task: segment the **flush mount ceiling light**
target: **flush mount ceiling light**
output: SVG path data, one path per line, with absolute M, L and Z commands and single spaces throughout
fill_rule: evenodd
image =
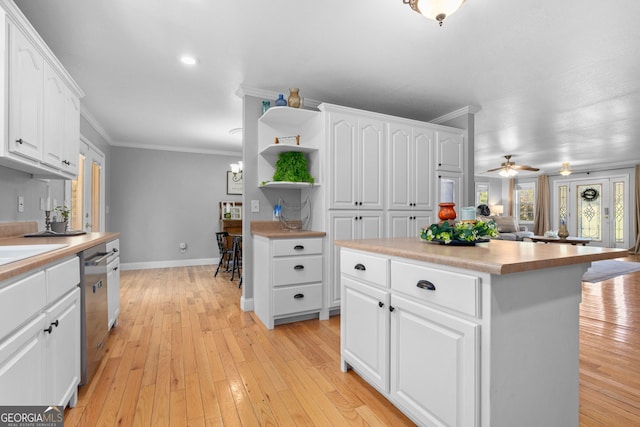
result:
M 427 18 L 438 21 L 440 26 L 442 26 L 444 19 L 457 11 L 466 0 L 403 0 L 403 4 L 407 4 L 416 12 L 421 14 Z
M 507 166 L 500 170 L 499 175 L 506 178 L 508 177 L 512 177 L 518 174 L 518 171 L 514 169 L 509 166 Z
M 183 55 L 179 57 L 180 62 L 185 65 L 193 66 L 197 64 L 198 62 L 197 58 L 187 55 Z
M 563 176 L 567 176 L 569 175 L 573 172 L 571 168 L 570 170 L 569 162 L 563 162 L 562 165 L 562 169 L 561 167 L 560 174 Z

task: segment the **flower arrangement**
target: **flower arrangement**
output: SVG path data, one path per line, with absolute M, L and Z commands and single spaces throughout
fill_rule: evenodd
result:
M 461 222 L 453 225 L 447 221 L 436 224 L 432 224 L 426 228 L 422 228 L 420 232 L 420 238 L 429 241 L 441 241 L 448 245 L 451 241 L 474 242 L 483 238 L 489 238 L 498 236 L 497 226 L 493 220 L 486 221 L 478 220 L 475 222 Z

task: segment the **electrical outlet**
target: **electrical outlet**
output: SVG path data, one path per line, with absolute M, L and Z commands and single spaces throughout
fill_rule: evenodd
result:
M 18 212 L 20 213 L 24 212 L 24 196 L 18 196 Z
M 260 211 L 259 200 L 251 200 L 251 212 L 256 213 Z
M 185 242 L 181 242 L 180 244 L 179 242 L 179 249 L 181 253 L 182 253 L 186 252 L 187 248 L 187 244 Z

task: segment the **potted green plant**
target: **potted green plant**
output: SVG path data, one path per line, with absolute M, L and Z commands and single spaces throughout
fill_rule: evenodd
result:
M 307 160 L 303 152 L 284 152 L 279 154 L 279 160 L 275 163 L 276 169 L 273 177 L 273 181 L 298 182 L 307 182 L 312 184 L 314 183 L 314 179 L 308 171 Z
M 69 218 L 70 214 L 70 209 L 63 205 L 54 208 L 54 216 L 51 222 L 51 228 L 53 232 L 62 234 L 66 232 L 68 225 Z

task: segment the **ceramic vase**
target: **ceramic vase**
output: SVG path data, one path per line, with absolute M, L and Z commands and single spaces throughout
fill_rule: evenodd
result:
M 454 220 L 457 216 L 454 208 L 455 204 L 456 203 L 441 203 L 439 204 L 440 210 L 438 214 L 439 219 L 443 221 L 448 220 Z
M 288 106 L 294 108 L 300 108 L 301 104 L 301 100 L 299 94 L 299 89 L 297 88 L 290 88 L 290 93 L 288 99 Z
M 566 224 L 560 224 L 560 226 L 557 234 L 559 238 L 564 239 L 566 239 L 569 235 L 569 233 Z

